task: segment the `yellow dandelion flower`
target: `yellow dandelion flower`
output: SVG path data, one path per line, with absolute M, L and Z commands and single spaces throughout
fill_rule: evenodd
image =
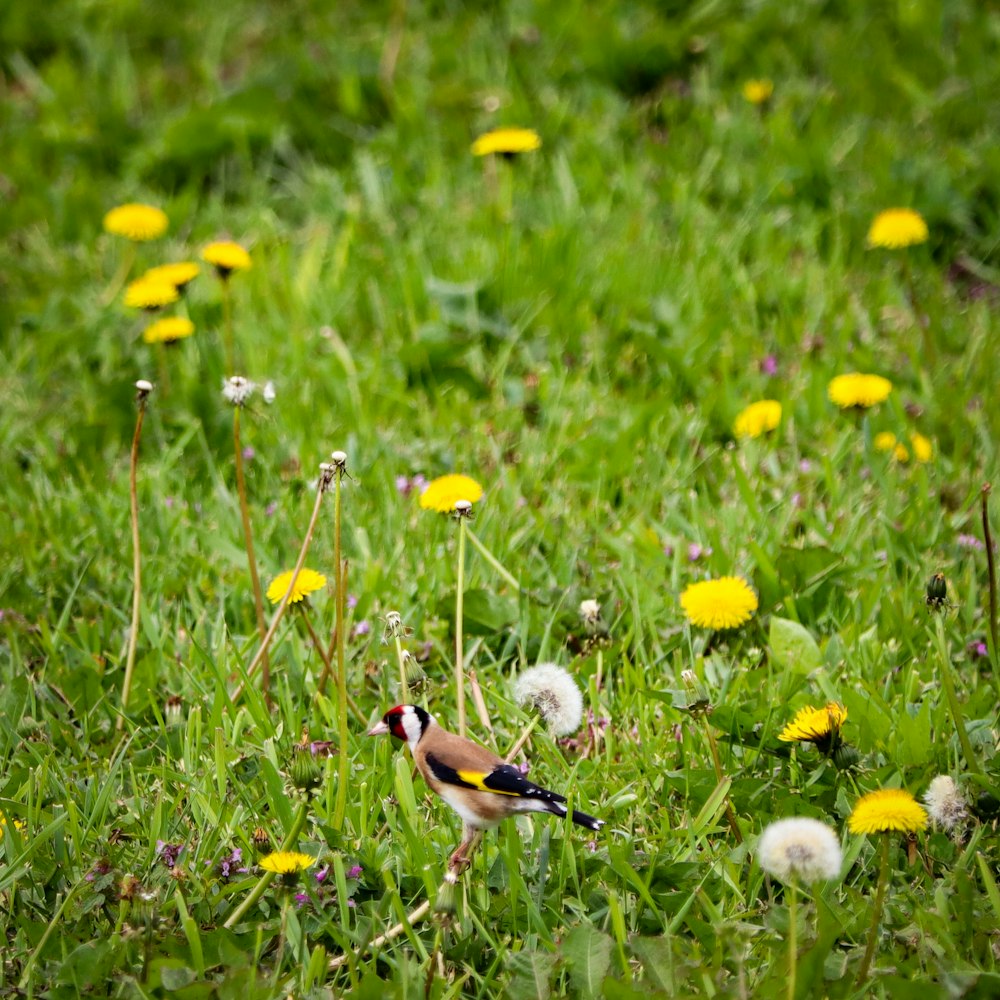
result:
M 542 144 L 540 137 L 536 131 L 532 129 L 507 127 L 495 129 L 481 135 L 472 144 L 471 151 L 474 156 L 484 156 L 494 154 L 499 154 L 509 157 L 539 149 Z
M 144 242 L 158 238 L 167 230 L 169 222 L 167 215 L 159 208 L 145 204 L 129 203 L 115 207 L 104 216 L 103 227 L 109 233 L 122 236 L 134 242 Z
M 897 441 L 896 435 L 888 431 L 884 431 L 875 435 L 873 443 L 876 450 L 883 453 L 891 451 L 895 448 Z
M 176 302 L 179 298 L 179 291 L 174 285 L 164 281 L 141 278 L 130 283 L 126 289 L 124 300 L 125 306 L 150 310 L 155 310 Z
M 201 258 L 206 262 L 215 266 L 220 277 L 226 278 L 234 271 L 241 271 L 250 269 L 252 265 L 249 253 L 240 245 L 232 241 L 219 241 L 208 244 L 201 252 Z
M 736 437 L 743 438 L 756 438 L 767 432 L 775 430 L 779 425 L 782 414 L 782 407 L 780 403 L 774 400 L 763 400 L 751 404 L 738 415 L 734 423 L 733 430 Z
M 696 626 L 718 630 L 736 628 L 749 620 L 758 607 L 757 595 L 743 579 L 738 577 L 724 577 L 695 583 L 687 587 L 680 597 L 680 603 L 689 621 Z
M 882 789 L 865 795 L 857 802 L 848 821 L 848 827 L 851 832 L 869 834 L 893 831 L 908 832 L 916 832 L 924 829 L 929 819 L 925 810 L 908 791 L 901 789 Z
M 761 105 L 768 101 L 772 95 L 774 90 L 774 85 L 772 81 L 768 79 L 750 79 L 743 84 L 742 91 L 743 97 L 750 103 L 756 105 Z
M 194 333 L 195 328 L 192 321 L 184 317 L 166 317 L 153 322 L 143 331 L 143 339 L 146 344 L 163 343 L 172 343 L 190 336 Z
M 450 474 L 433 479 L 424 490 L 419 499 L 421 508 L 446 513 L 453 511 L 457 502 L 463 499 L 475 504 L 483 495 L 483 487 L 470 477 L 460 474 Z
M 26 823 L 19 819 L 15 818 L 9 823 L 19 832 L 23 832 L 26 828 Z M 0 813 L 0 837 L 3 833 L 8 824 L 8 820 L 6 816 Z
M 779 740 L 786 742 L 809 742 L 828 755 L 840 746 L 840 730 L 847 717 L 847 708 L 837 703 L 832 702 L 821 708 L 806 706 L 798 711 L 791 723 L 786 726 L 779 735 Z
M 918 462 L 923 463 L 929 462 L 933 457 L 933 446 L 930 440 L 918 432 L 913 432 L 910 436 L 910 441 L 914 457 Z
M 909 208 L 892 208 L 879 213 L 872 222 L 867 237 L 869 247 L 897 249 L 925 243 L 929 234 L 927 224 L 920 214 Z
M 308 595 L 320 589 L 326 585 L 328 579 L 323 575 L 311 569 L 303 567 L 299 573 L 289 599 L 289 603 L 296 603 L 301 601 Z M 287 571 L 274 578 L 268 588 L 266 595 L 271 602 L 277 604 L 285 597 L 292 579 L 293 571 Z
M 196 262 L 187 261 L 156 266 L 147 270 L 142 277 L 150 280 L 165 281 L 181 290 L 194 279 L 200 272 L 200 267 Z
M 259 862 L 259 866 L 266 871 L 272 872 L 282 875 L 288 875 L 300 873 L 317 862 L 315 858 L 304 853 L 287 851 L 277 851 L 264 856 Z
M 884 377 L 873 374 L 851 373 L 837 376 L 829 382 L 828 391 L 829 399 L 842 409 L 857 408 L 868 408 L 884 401 L 892 391 L 892 383 Z

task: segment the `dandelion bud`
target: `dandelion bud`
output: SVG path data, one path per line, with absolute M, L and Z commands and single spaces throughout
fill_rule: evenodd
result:
M 251 837 L 254 846 L 259 850 L 263 851 L 269 848 L 271 844 L 270 837 L 267 832 L 263 827 L 258 826 L 254 830 Z
M 301 790 L 308 791 L 319 785 L 322 777 L 321 768 L 307 746 L 296 750 L 292 763 L 291 772 L 292 783 Z
M 181 697 L 176 695 L 172 695 L 166 699 L 164 707 L 164 719 L 168 727 L 175 727 L 183 723 L 183 701 Z
M 984 791 L 979 794 L 974 808 L 974 812 L 977 818 L 984 822 L 988 822 L 997 819 L 1000 815 L 1000 800 L 990 792 Z
M 399 612 L 395 611 L 388 611 L 385 617 L 385 625 L 382 638 L 382 643 L 387 644 L 389 640 L 401 636 L 403 631 L 401 616 Z
M 435 912 L 443 914 L 450 914 L 454 912 L 455 908 L 455 886 L 457 881 L 457 877 L 453 872 L 449 871 L 439 889 L 438 895 L 434 905 Z
M 418 685 L 425 677 L 425 673 L 416 658 L 408 651 L 404 650 L 402 653 L 402 664 L 408 686 Z
M 834 764 L 838 770 L 845 771 L 851 770 L 856 766 L 860 759 L 860 755 L 857 749 L 847 744 L 840 744 L 833 752 L 831 756 Z
M 926 592 L 926 602 L 929 608 L 933 610 L 938 610 L 942 608 L 947 601 L 947 582 L 943 573 L 935 573 L 930 579 L 927 585 Z

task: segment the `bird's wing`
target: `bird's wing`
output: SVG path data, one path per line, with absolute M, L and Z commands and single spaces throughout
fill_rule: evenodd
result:
M 527 781 L 516 767 L 501 763 L 485 770 L 474 766 L 452 766 L 429 750 L 425 757 L 427 765 L 434 778 L 443 783 L 495 794 L 534 799 L 547 802 L 565 802 L 564 797 Z

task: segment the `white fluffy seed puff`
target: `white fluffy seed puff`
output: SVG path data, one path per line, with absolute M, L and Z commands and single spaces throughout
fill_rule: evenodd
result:
M 528 668 L 517 677 L 513 687 L 514 700 L 522 707 L 530 704 L 537 710 L 548 725 L 553 736 L 564 736 L 576 731 L 581 724 L 583 711 L 583 697 L 573 677 L 564 669 L 554 664 L 548 663 Z
M 933 779 L 924 795 L 924 801 L 931 819 L 935 825 L 949 832 L 965 820 L 968 814 L 968 807 L 964 797 L 953 779 L 946 775 L 939 775 Z
M 820 821 L 809 818 L 787 818 L 769 824 L 764 830 L 758 843 L 758 861 L 763 871 L 785 883 L 807 884 L 839 877 L 843 859 L 840 842 L 834 830 Z

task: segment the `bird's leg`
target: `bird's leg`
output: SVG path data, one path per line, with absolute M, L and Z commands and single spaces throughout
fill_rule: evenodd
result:
M 463 841 L 451 856 L 449 860 L 449 874 L 459 875 L 471 865 L 471 855 L 477 847 L 482 838 L 482 831 L 463 823 Z
M 467 855 L 466 851 L 472 844 L 476 835 L 476 830 L 463 823 L 463 840 L 451 856 L 448 863 L 449 871 L 459 874 L 471 865 L 471 858 Z

